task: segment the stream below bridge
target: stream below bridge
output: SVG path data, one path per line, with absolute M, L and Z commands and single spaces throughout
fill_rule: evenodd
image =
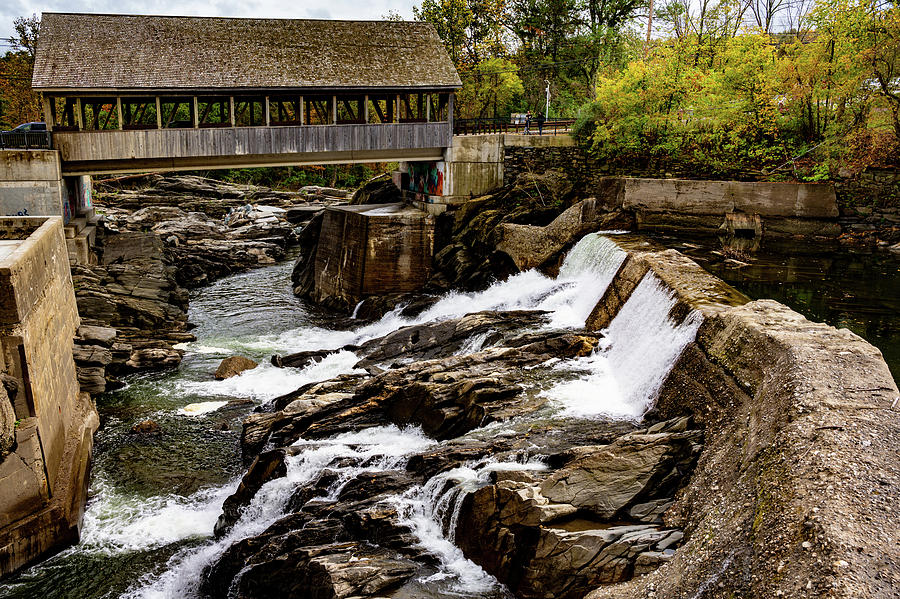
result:
M 202 571 L 233 542 L 261 532 L 283 514 L 289 493 L 331 466 L 344 482 L 361 473 L 402 467 L 408 456 L 438 444 L 415 428 L 375 427 L 315 442 L 297 441 L 297 453 L 289 460 L 287 476 L 264 485 L 230 533 L 216 540 L 212 533 L 225 499 L 235 491 L 243 473 L 239 443 L 242 419 L 256 407 L 305 384 L 352 372 L 359 358 L 351 351 L 339 351 L 303 368 L 276 368 L 269 363 L 270 355 L 346 346 L 381 337 L 403 326 L 456 317 L 482 310 L 547 310 L 550 316 L 547 327 L 579 329 L 617 270 L 625 254 L 605 238 L 594 234 L 584 239 L 569 254 L 556 280 L 528 270 L 477 294 L 451 293 L 416 317 L 403 317 L 397 310 L 370 324 L 330 315 L 291 295 L 289 262 L 230 277 L 199 291 L 191 300 L 190 315 L 198 341 L 187 345 L 183 362 L 176 371 L 131 376 L 125 389 L 97 398 L 102 423 L 96 439 L 92 478 L 81 543 L 1 584 L 0 596 L 12 598 L 188 598 L 196 595 Z M 641 284 L 612 323 L 599 349 L 591 356 L 551 362 L 523 376 L 522 385 L 550 399 L 545 409 L 467 433 L 470 438 L 489 438 L 506 430 L 525 430 L 536 422 L 572 420 L 635 421 L 645 411 L 683 347 L 694 337 L 700 317 L 689 317 L 676 326 L 667 316 L 675 300 L 650 278 Z M 492 471 L 545 468 L 539 447 L 510 461 L 480 460 L 395 497 L 396 504 L 424 553 L 434 557 L 395 597 L 511 597 L 506 589 L 454 547 L 452 532 L 440 523 L 451 520 L 463 494 L 486 484 Z M 257 368 L 222 382 L 211 376 L 222 359 L 239 353 L 261 362 Z M 159 434 L 135 434 L 131 428 L 149 418 L 159 425 Z M 487 336 L 473 336 L 459 352 L 482 350 Z

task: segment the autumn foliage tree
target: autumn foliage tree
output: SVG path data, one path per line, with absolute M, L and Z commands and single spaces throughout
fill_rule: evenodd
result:
M 896 4 L 882 0 L 820 0 L 804 18 L 806 30 L 772 33 L 770 20 L 762 28 L 744 25 L 734 29 L 736 5 L 704 13 L 696 4 L 676 10 L 670 3 L 660 15 L 669 19 L 667 34 L 656 40 L 647 55 L 599 78 L 594 101 L 583 107 L 576 131 L 594 153 L 608 160 L 666 164 L 679 163 L 700 175 L 729 177 L 741 172 L 770 177 L 794 176 L 812 180 L 828 178 L 838 168 L 897 161 L 900 138 L 900 22 Z
M 37 45 L 40 21 L 36 14 L 29 17 L 20 17 L 14 20 L 15 36 L 5 40 L 12 48 L 0 58 L 0 127 L 9 128 L 23 122 L 42 120 L 42 109 L 39 95 L 32 90 L 31 85 L 35 53 Z

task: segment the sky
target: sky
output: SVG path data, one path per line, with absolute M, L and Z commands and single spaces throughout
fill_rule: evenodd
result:
M 391 10 L 395 10 L 406 18 L 412 18 L 412 7 L 416 0 L 302 0 L 298 2 L 278 0 L 110 0 L 1 0 L 0 5 L 0 40 L 13 36 L 13 20 L 17 17 L 44 12 L 73 12 L 135 14 L 245 17 L 270 18 L 369 19 L 379 19 Z M 0 45 L 0 52 L 8 49 L 6 45 Z

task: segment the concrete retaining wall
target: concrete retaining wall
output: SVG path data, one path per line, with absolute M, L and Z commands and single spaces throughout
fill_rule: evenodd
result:
M 0 215 L 13 216 L 63 216 L 68 222 L 69 214 L 68 192 L 63 182 L 59 152 L 52 150 L 1 150 L 0 155 Z
M 0 462 L 0 577 L 77 539 L 85 495 L 86 475 L 92 443 L 92 434 L 99 424 L 90 396 L 79 391 L 72 352 L 73 340 L 79 323 L 61 217 L 33 218 L 0 219 L 0 237 L 0 295 L 3 299 L 0 311 L 0 366 L 9 381 L 16 381 L 19 390 L 14 398 L 0 400 L 13 402 L 17 425 L 15 431 L 18 448 Z
M 894 441 L 900 434 L 897 387 L 878 349 L 851 332 L 811 321 L 773 300 L 749 300 L 675 250 L 658 249 L 633 236 L 611 236 L 629 255 L 588 321 L 589 328 L 606 327 L 643 276 L 657 276 L 679 300 L 670 317 L 676 319 L 695 309 L 704 317 L 695 342 L 682 353 L 661 391 L 653 411 L 660 419 L 689 414 L 705 427 L 705 448 L 694 474 L 665 515 L 667 524 L 684 528 L 687 540 L 670 561 L 649 575 L 594 591 L 588 599 L 780 597 L 893 597 L 897 589 L 900 560 L 893 504 L 900 481 Z

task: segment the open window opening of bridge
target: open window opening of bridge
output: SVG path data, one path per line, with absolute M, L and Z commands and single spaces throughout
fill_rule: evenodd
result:
M 418 92 L 414 93 L 359 95 L 338 94 L 328 95 L 218 96 L 149 97 L 140 96 L 95 97 L 89 96 L 57 96 L 45 94 L 46 120 L 49 130 L 58 132 L 125 131 L 156 129 L 182 129 L 228 127 L 282 127 L 287 126 L 449 122 L 450 92 Z

